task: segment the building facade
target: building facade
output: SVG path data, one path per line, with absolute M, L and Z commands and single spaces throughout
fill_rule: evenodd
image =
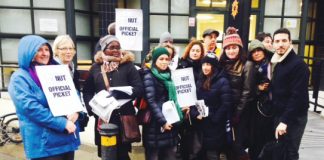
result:
M 178 47 L 178 52 L 181 54 L 191 38 L 201 39 L 203 31 L 208 28 L 213 28 L 219 31 L 220 35 L 217 40 L 219 48 L 221 46 L 223 34 L 228 26 L 232 23 L 231 16 L 234 2 L 238 2 L 239 10 L 238 14 L 245 14 L 237 23 L 242 26 L 240 34 L 245 39 L 245 45 L 250 40 L 254 39 L 257 33 L 262 31 L 272 33 L 278 28 L 285 27 L 291 31 L 294 48 L 298 54 L 307 57 L 321 57 L 324 49 L 323 44 L 324 32 L 319 29 L 324 23 L 322 20 L 324 12 L 319 9 L 324 6 L 323 1 L 317 0 L 53 0 L 0 0 L 0 64 L 4 65 L 17 64 L 17 51 L 19 39 L 23 36 L 29 34 L 37 34 L 43 36 L 52 43 L 56 36 L 60 34 L 68 34 L 75 40 L 77 48 L 77 53 L 76 60 L 80 66 L 91 64 L 92 56 L 95 45 L 100 37 L 108 33 L 106 29 L 109 23 L 115 21 L 115 8 L 125 8 L 142 9 L 144 22 L 143 39 L 143 52 L 135 52 L 136 56 L 136 63 L 140 63 L 143 58 L 150 48 L 158 44 L 160 34 L 166 31 L 170 32 L 174 38 L 175 45 Z M 1 72 L 2 87 L 5 87 L 11 72 L 2 67 Z M 305 58 L 305 61 L 312 65 L 313 60 Z

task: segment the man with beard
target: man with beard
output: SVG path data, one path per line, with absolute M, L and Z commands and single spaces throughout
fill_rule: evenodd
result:
M 303 59 L 297 56 L 293 49 L 289 30 L 285 28 L 282 28 L 275 31 L 273 36 L 274 40 L 273 45 L 275 52 L 271 60 L 272 66 L 272 82 L 271 84 L 272 98 L 275 111 L 275 123 L 276 129 L 275 134 L 276 138 L 286 144 L 285 152 L 286 158 L 285 160 L 299 160 L 299 155 L 298 151 L 307 121 L 307 116 L 309 105 L 308 85 L 309 79 L 309 70 Z

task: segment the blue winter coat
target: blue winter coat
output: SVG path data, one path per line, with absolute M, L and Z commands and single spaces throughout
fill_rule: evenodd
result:
M 74 134 L 69 134 L 64 130 L 67 122 L 67 118 L 62 116 L 58 117 L 54 117 L 51 112 L 47 101 L 43 91 L 32 79 L 28 71 L 31 63 L 39 48 L 44 44 L 46 44 L 50 47 L 47 41 L 39 36 L 30 35 L 23 37 L 20 41 L 18 51 L 18 59 L 19 69 L 12 75 L 9 86 L 9 92 L 16 108 L 17 115 L 19 119 L 20 128 L 23 139 L 25 153 L 28 159 L 33 158 L 47 157 L 76 150 L 80 144 L 79 131 L 78 127 L 75 133 L 78 138 L 75 138 Z M 51 58 L 53 56 L 51 51 Z M 49 60 L 52 61 L 52 58 Z
M 204 100 L 209 109 L 209 113 L 208 117 L 202 119 L 201 121 L 197 120 L 193 121 L 194 127 L 202 131 L 203 135 L 203 147 L 207 149 L 219 149 L 225 145 L 226 137 L 226 125 L 227 115 L 230 110 L 232 106 L 232 93 L 230 83 L 224 70 L 219 70 L 214 73 L 211 78 L 210 83 L 210 89 L 208 90 L 204 89 L 203 86 L 206 77 L 201 74 L 198 80 L 197 85 L 197 100 Z M 191 117 L 198 117 L 199 113 L 196 107 L 192 106 L 190 109 L 190 113 Z

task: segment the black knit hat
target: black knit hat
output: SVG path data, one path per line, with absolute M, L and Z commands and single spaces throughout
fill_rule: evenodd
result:
M 201 63 L 201 64 L 205 63 L 209 63 L 214 67 L 218 67 L 219 63 L 218 59 L 214 53 L 209 53 L 204 57 L 202 58 Z

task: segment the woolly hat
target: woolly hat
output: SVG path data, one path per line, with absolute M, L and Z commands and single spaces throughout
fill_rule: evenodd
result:
M 256 39 L 257 40 L 252 40 L 250 43 L 249 48 L 248 46 L 248 51 L 251 52 L 256 49 L 259 48 L 263 50 L 265 50 L 265 48 L 262 42 Z
M 223 48 L 225 48 L 230 45 L 237 45 L 242 47 L 243 49 L 243 45 L 240 37 L 237 32 L 237 29 L 233 27 L 228 27 L 226 31 L 226 34 L 223 40 Z
M 161 44 L 164 42 L 169 41 L 173 42 L 173 39 L 170 33 L 169 32 L 165 32 L 161 34 L 159 42 Z
M 206 29 L 203 33 L 203 38 L 208 35 L 212 35 L 210 34 L 215 33 L 217 38 L 219 36 L 219 32 L 217 30 L 211 29 Z
M 201 64 L 205 63 L 209 63 L 214 67 L 218 67 L 219 62 L 218 59 L 214 53 L 209 53 L 204 57 L 202 58 L 201 63 Z
M 106 47 L 106 46 L 112 42 L 112 41 L 116 41 L 119 42 L 118 38 L 113 35 L 108 35 L 100 39 L 99 43 L 100 43 L 101 48 L 102 52 Z
M 168 55 L 169 57 L 169 53 L 167 49 L 163 47 L 157 47 L 159 48 L 155 48 L 152 53 L 152 64 L 154 64 L 158 58 L 160 56 L 164 54 Z
M 115 30 L 116 24 L 117 23 L 114 22 L 110 23 L 107 29 L 109 35 L 115 35 Z

